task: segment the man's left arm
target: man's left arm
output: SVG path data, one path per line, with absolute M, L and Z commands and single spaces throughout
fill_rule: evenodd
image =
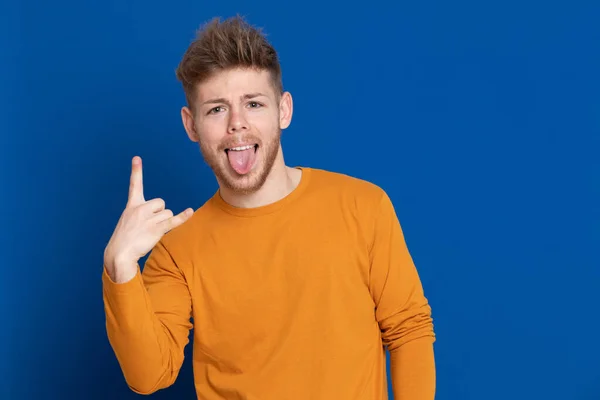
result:
M 435 396 L 436 378 L 433 345 L 435 338 L 430 306 L 425 296 L 418 273 L 407 247 L 400 224 L 391 201 L 388 196 L 384 193 L 376 215 L 370 254 L 371 269 L 370 274 L 370 288 L 375 304 L 375 315 L 382 333 L 382 339 L 390 354 L 392 383 L 395 400 L 433 400 Z

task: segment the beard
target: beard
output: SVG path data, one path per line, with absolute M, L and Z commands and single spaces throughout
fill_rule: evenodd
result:
M 207 144 L 200 141 L 200 150 L 205 162 L 212 170 L 220 185 L 229 190 L 237 194 L 251 194 L 257 191 L 263 186 L 271 171 L 279 153 L 281 136 L 281 129 L 277 129 L 276 134 L 267 142 L 263 143 L 261 139 L 252 134 L 247 134 L 240 136 L 230 136 L 225 138 L 217 148 L 210 148 Z M 238 143 L 257 143 L 255 164 L 249 172 L 242 175 L 238 173 L 231 167 L 225 149 L 233 147 Z

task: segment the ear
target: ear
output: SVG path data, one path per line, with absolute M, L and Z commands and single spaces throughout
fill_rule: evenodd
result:
M 290 124 L 292 119 L 293 109 L 293 102 L 291 94 L 288 92 L 284 92 L 281 97 L 279 106 L 280 116 L 279 124 L 281 129 L 286 129 Z
M 181 115 L 183 124 L 188 136 L 191 141 L 195 142 L 199 142 L 199 136 L 195 129 L 194 116 L 192 110 L 188 107 L 183 107 L 181 110 Z

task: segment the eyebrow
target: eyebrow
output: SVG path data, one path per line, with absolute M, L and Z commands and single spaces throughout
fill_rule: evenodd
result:
M 216 99 L 211 99 L 206 101 L 202 103 L 203 104 L 201 105 L 222 103 L 229 104 L 229 101 L 224 98 L 214 98 Z M 262 96 L 266 96 L 265 94 L 258 92 L 254 92 L 256 93 L 251 93 L 245 94 L 240 98 L 243 100 L 247 100 L 258 97 Z

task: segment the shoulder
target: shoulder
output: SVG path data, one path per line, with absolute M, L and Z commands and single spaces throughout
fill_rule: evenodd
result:
M 320 214 L 327 212 L 335 213 L 340 212 L 364 227 L 372 226 L 376 220 L 385 219 L 395 216 L 395 211 L 391 199 L 384 188 L 369 180 L 339 172 L 330 171 L 322 169 L 310 169 L 310 197 L 313 203 L 317 203 L 319 208 L 326 208 Z
M 364 237 L 369 243 L 373 242 L 378 227 L 386 226 L 398 220 L 390 197 L 384 188 L 369 180 L 343 173 L 319 169 L 310 169 L 310 197 L 313 204 L 317 204 L 320 211 L 317 215 L 324 216 L 339 217 L 343 218 L 347 227 L 355 226 L 363 233 Z
M 322 169 L 310 168 L 312 190 L 323 197 L 332 197 L 341 200 L 356 202 L 358 206 L 371 207 L 375 207 L 379 205 L 388 198 L 386 191 L 380 186 L 368 180 L 340 172 L 333 171 Z

